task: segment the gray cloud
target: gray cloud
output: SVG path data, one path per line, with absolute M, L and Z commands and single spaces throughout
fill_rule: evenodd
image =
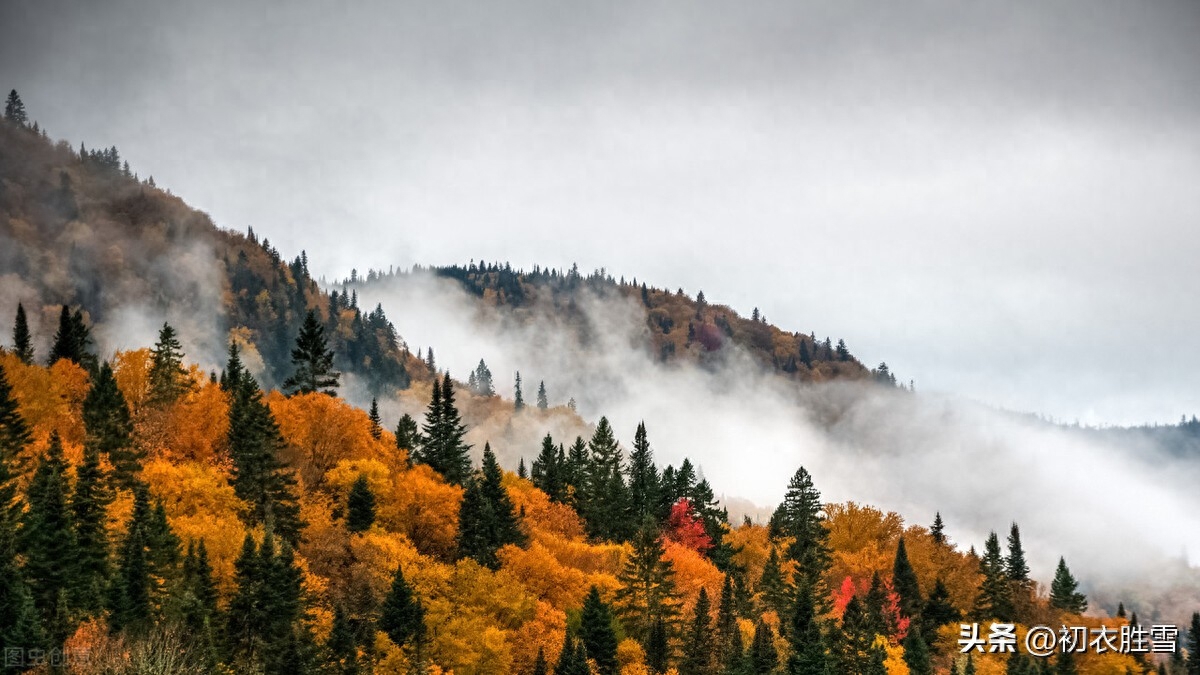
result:
M 954 392 L 1003 406 L 1095 422 L 1169 421 L 1200 409 L 1200 392 L 1186 366 L 1200 358 L 1195 292 L 1200 246 L 1200 8 L 1193 2 L 1070 2 L 1018 8 L 1011 3 L 700 2 L 488 3 L 209 3 L 181 6 L 125 0 L 91 3 L 8 1 L 0 12 L 0 83 L 20 89 L 32 114 L 56 136 L 120 147 L 133 164 L 230 227 L 255 226 L 286 252 L 307 248 L 315 271 L 341 276 L 351 268 L 486 258 L 611 270 L 662 285 L 697 290 L 746 312 L 756 305 L 788 329 L 840 335 L 868 362 L 884 360 L 923 389 Z M 392 318 L 408 333 L 402 308 Z

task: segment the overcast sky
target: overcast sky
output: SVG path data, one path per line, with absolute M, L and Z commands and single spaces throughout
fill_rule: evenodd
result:
M 1200 408 L 1200 2 L 774 2 L 321 2 L 277 3 L 0 0 L 0 87 L 19 89 L 30 113 L 56 137 L 118 147 L 134 167 L 231 228 L 255 227 L 290 257 L 306 248 L 315 273 L 341 277 L 354 268 L 491 260 L 597 269 L 708 296 L 748 314 L 755 305 L 782 328 L 840 337 L 871 366 L 885 359 L 904 380 L 1000 406 L 1091 423 L 1173 421 Z M 388 311 L 403 332 L 404 309 Z

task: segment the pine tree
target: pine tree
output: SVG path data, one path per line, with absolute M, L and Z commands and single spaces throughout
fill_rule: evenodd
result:
M 178 622 L 187 632 L 190 650 L 200 654 L 204 664 L 211 671 L 219 658 L 217 641 L 218 629 L 217 591 L 203 538 L 198 544 L 190 539 L 183 562 L 181 579 L 174 590 L 169 617 Z
M 629 493 L 624 482 L 622 454 L 607 418 L 602 416 L 588 445 L 590 459 L 584 493 L 583 512 L 590 534 L 596 538 L 617 541 L 625 540 L 631 532 Z
M 1029 568 L 1026 562 L 1025 555 L 1021 542 L 1018 525 L 1014 522 L 1011 527 L 1007 542 L 1008 546 L 1008 555 L 1005 560 L 1005 571 L 1009 580 L 1021 584 L 1029 583 Z
M 651 626 L 644 644 L 646 665 L 653 673 L 666 673 L 669 667 L 670 656 L 669 637 L 666 622 L 660 617 Z
M 525 480 L 527 480 L 529 477 L 528 471 L 524 460 L 524 456 L 519 458 L 517 473 L 518 478 Z
M 548 675 L 548 665 L 546 661 L 543 648 L 539 645 L 532 670 L 530 675 Z
M 290 352 L 295 371 L 283 384 L 283 388 L 294 394 L 303 394 L 319 392 L 335 397 L 341 374 L 333 370 L 333 352 L 328 349 L 324 331 L 313 310 L 309 310 L 296 340 L 296 347 Z
M 76 578 L 77 546 L 69 507 L 67 466 L 60 437 L 56 431 L 51 433 L 49 447 L 46 454 L 39 461 L 26 493 L 27 509 L 21 519 L 21 549 L 24 554 L 24 573 L 32 592 L 32 598 L 53 643 L 56 647 L 66 638 L 69 627 L 60 620 L 69 610 L 62 605 Z
M 298 540 L 302 526 L 294 493 L 295 479 L 282 463 L 279 456 L 285 445 L 281 432 L 254 379 L 247 374 L 237 376 L 238 385 L 233 392 L 229 413 L 228 447 L 233 464 L 233 484 L 236 496 L 250 503 L 251 509 L 247 516 L 249 522 L 263 524 L 286 541 L 294 543 Z M 232 365 L 227 368 L 227 373 L 235 370 Z
M 23 363 L 30 366 L 34 360 L 34 352 L 32 344 L 32 338 L 28 324 L 26 313 L 22 304 L 18 303 L 13 332 L 13 354 Z
M 933 589 L 930 593 L 921 614 L 923 633 L 936 637 L 938 629 L 942 626 L 956 622 L 961 619 L 961 612 L 953 604 L 943 579 L 939 577 L 936 581 Z
M 83 320 L 82 313 L 78 310 L 72 314 L 67 306 L 63 305 L 61 309 L 59 325 L 48 360 L 48 365 L 52 365 L 63 358 L 86 368 L 94 364 L 95 358 L 88 351 L 91 341 L 90 332 Z
M 587 482 L 591 469 L 592 460 L 587 449 L 587 443 L 578 435 L 566 455 L 566 461 L 561 463 L 564 488 L 570 493 L 568 503 L 579 513 L 583 513 L 588 495 Z
M 118 386 L 111 366 L 106 361 L 99 369 L 83 402 L 82 415 L 86 433 L 85 447 L 107 456 L 113 467 L 112 482 L 116 485 L 127 488 L 132 485 L 136 474 L 141 470 L 142 454 L 133 441 L 133 426 L 131 414 L 125 398 Z
M 652 450 L 649 445 L 644 422 L 640 422 L 635 433 L 633 448 L 630 454 L 629 465 L 630 516 L 637 522 L 656 517 L 660 511 L 660 479 L 654 463 Z
M 517 371 L 515 377 L 514 402 L 514 410 L 519 411 L 525 407 L 521 385 L 521 377 L 519 371 Z
M 833 660 L 840 672 L 853 673 L 864 673 L 869 669 L 873 654 L 872 649 L 876 634 L 870 612 L 857 597 L 852 597 L 846 605 L 843 611 L 840 629 L 835 626 L 830 635 Z
M 1012 614 L 1011 590 L 1008 583 L 1003 556 L 1000 551 L 1000 545 L 996 532 L 991 532 L 986 542 L 984 555 L 980 562 L 980 570 L 984 577 L 976 602 L 975 615 L 981 619 L 997 619 L 1004 621 L 1011 619 Z
M 338 603 L 335 607 L 330 634 L 325 646 L 327 667 L 326 672 L 338 675 L 355 675 L 359 672 L 357 660 L 357 646 L 353 628 L 342 605 Z
M 940 512 L 935 512 L 935 518 L 930 529 L 930 533 L 935 543 L 941 545 L 945 544 L 946 540 L 944 532 L 944 524 Z
M 1053 607 L 1065 612 L 1080 614 L 1086 611 L 1088 604 L 1085 595 L 1077 591 L 1078 584 L 1066 565 L 1064 557 L 1060 557 L 1054 578 L 1051 585 L 1050 602 Z
M 159 332 L 158 342 L 151 351 L 152 361 L 149 376 L 149 401 L 155 405 L 167 405 L 173 403 L 190 390 L 192 385 L 187 371 L 183 366 L 183 357 L 182 346 L 176 335 L 175 330 L 165 321 Z
M 71 514 L 74 525 L 77 555 L 72 603 L 86 615 L 93 616 L 103 608 L 105 587 L 109 572 L 108 560 L 109 544 L 105 527 L 107 518 L 106 507 L 111 501 L 111 494 L 106 485 L 106 478 L 100 464 L 100 454 L 95 444 L 85 444 L 82 463 L 77 467 L 75 488 L 71 501 Z
M 750 671 L 755 675 L 768 675 L 774 671 L 779 661 L 779 656 L 774 643 L 774 634 L 772 629 L 760 619 L 755 625 L 755 630 L 750 652 Z
M 551 500 L 559 502 L 565 501 L 565 487 L 562 472 L 558 459 L 558 451 L 551 436 L 547 434 L 542 441 L 540 452 L 533 462 L 531 475 L 534 485 L 545 493 Z
M 900 536 L 894 561 L 893 574 L 893 588 L 899 597 L 899 607 L 902 615 L 915 621 L 919 620 L 923 602 L 916 575 L 909 561 L 906 550 L 904 538 Z
M 599 675 L 616 675 L 619 669 L 617 658 L 617 636 L 613 627 L 613 618 L 610 607 L 600 599 L 598 587 L 592 586 L 586 596 L 581 615 L 580 637 L 586 649 L 587 657 L 595 661 Z
M 787 637 L 792 650 L 787 662 L 787 675 L 823 675 L 826 671 L 826 657 L 824 639 L 816 620 L 811 584 L 806 583 L 797 586 Z
M 918 626 L 911 626 L 903 642 L 904 650 L 904 659 L 911 675 L 932 675 L 933 671 L 930 661 L 927 645 Z
M 365 476 L 360 474 L 354 482 L 348 496 L 347 521 L 347 529 L 353 533 L 359 533 L 367 531 L 375 521 L 376 515 L 375 511 L 376 501 Z
M 784 535 L 794 537 L 794 542 L 788 547 L 787 557 L 797 563 L 794 583 L 797 587 L 808 586 L 813 598 L 824 598 L 823 575 L 829 564 L 828 532 L 818 490 L 814 486 L 811 476 L 805 468 L 800 467 L 791 480 L 782 505 L 782 517 L 779 525 Z
M 710 612 L 710 602 L 705 588 L 701 587 L 694 610 L 693 618 L 684 645 L 683 658 L 679 669 L 680 675 L 717 675 L 718 665 L 713 648 L 716 636 L 712 624 Z
M 469 446 L 463 442 L 466 430 L 455 404 L 453 386 L 450 376 L 446 374 L 440 387 L 435 386 L 429 410 L 425 417 L 423 444 L 419 459 L 442 475 L 449 483 L 462 486 L 470 474 Z
M 726 574 L 723 581 L 722 590 L 719 600 L 716 627 L 716 643 L 718 647 L 719 663 L 727 668 L 732 664 L 740 663 L 743 647 L 735 609 L 734 591 L 731 575 Z
M 4 367 L 0 364 L 0 609 L 0 653 L 9 648 L 26 648 L 43 644 L 33 596 L 17 564 L 18 523 L 19 517 L 14 462 L 31 440 L 30 433 L 19 413 Z
M 632 541 L 632 551 L 618 575 L 620 586 L 615 593 L 615 604 L 623 626 L 630 636 L 644 643 L 649 652 L 649 641 L 655 626 L 662 623 L 664 632 L 675 625 L 678 615 L 678 601 L 674 584 L 674 571 L 670 562 L 664 559 L 664 550 L 656 528 L 652 522 L 645 522 Z
M 490 397 L 495 396 L 492 373 L 482 358 L 477 367 L 473 372 L 474 378 L 474 385 L 471 389 L 475 394 L 486 397 Z
M 411 645 L 417 648 L 424 639 L 425 631 L 424 620 L 425 612 L 420 600 L 404 578 L 402 569 L 398 567 L 394 575 L 390 590 L 382 606 L 378 626 L 397 646 Z
M 28 122 L 26 110 L 24 105 L 17 91 L 11 90 L 6 102 L 4 118 L 9 122 L 22 127 L 26 126 Z
M 1191 618 L 1190 629 L 1187 636 L 1187 650 L 1186 669 L 1187 675 L 1195 675 L 1200 674 L 1200 612 L 1195 612 Z
M 467 481 L 459 511 L 459 525 L 456 540 L 459 557 L 469 558 L 490 569 L 497 569 L 499 565 L 491 529 L 496 519 L 495 515 L 483 494 L 482 481 L 476 477 Z
M 398 449 L 407 450 L 410 454 L 419 447 L 420 441 L 420 433 L 419 428 L 414 419 L 409 414 L 405 413 L 399 420 L 395 433 L 396 445 Z
M 537 395 L 537 399 L 536 404 L 539 409 L 544 410 L 548 409 L 548 401 L 546 389 L 544 382 L 540 380 Z
M 381 419 L 377 399 L 373 397 L 371 403 L 368 416 L 370 426 L 369 429 L 371 436 L 376 440 L 382 439 L 382 432 Z
M 778 552 L 775 547 L 771 547 L 770 552 L 757 586 L 757 590 L 765 606 L 760 611 L 775 611 L 777 615 L 782 618 L 787 616 L 791 610 L 791 590 L 782 573 Z
M 481 488 L 483 498 L 487 503 L 494 518 L 491 529 L 494 547 L 498 549 L 506 545 L 524 545 L 525 537 L 520 528 L 516 512 L 506 489 L 503 485 L 503 473 L 489 444 L 485 442 L 485 446 L 481 466 L 482 479 Z
M 152 513 L 148 490 L 142 482 L 134 485 L 134 507 L 120 549 L 117 573 L 109 590 L 109 627 L 114 632 L 125 631 L 137 633 L 150 628 L 153 616 L 152 602 L 155 590 L 152 576 L 153 556 L 151 552 L 152 538 Z
M 972 654 L 968 654 L 964 667 L 963 671 L 963 675 L 976 675 L 976 667 L 974 663 L 973 656 Z

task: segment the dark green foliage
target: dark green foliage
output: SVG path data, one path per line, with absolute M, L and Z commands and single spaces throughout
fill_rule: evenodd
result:
M 1004 561 L 1000 551 L 1000 545 L 996 532 L 991 532 L 985 545 L 985 553 L 980 562 L 980 570 L 984 577 L 976 602 L 975 615 L 980 619 L 997 619 L 1004 621 L 1011 619 L 1012 615 L 1011 588 L 1008 582 Z
M 458 542 L 459 554 L 492 569 L 500 567 L 496 554 L 500 547 L 510 544 L 523 545 L 525 538 L 519 527 L 515 510 L 502 483 L 502 472 L 489 445 L 485 444 L 481 474 L 469 481 L 460 508 Z
M 1077 614 L 1086 611 L 1088 604 L 1085 595 L 1078 592 L 1078 584 L 1066 565 L 1064 557 L 1060 557 L 1050 589 L 1050 602 L 1053 607 L 1060 610 Z
M 231 392 L 230 423 L 228 434 L 229 453 L 233 463 L 233 486 L 238 497 L 247 501 L 252 507 L 246 515 L 247 522 L 263 524 L 288 543 L 298 542 L 302 525 L 294 493 L 295 479 L 282 463 L 279 456 L 285 445 L 281 432 L 255 381 L 247 374 L 243 373 L 236 377 L 237 385 Z M 227 375 L 236 370 L 231 363 L 226 369 Z
M 907 664 L 911 675 L 932 675 L 933 671 L 931 666 L 929 652 L 925 641 L 918 626 L 911 626 L 909 632 L 903 641 L 905 663 Z
M 1075 663 L 1074 656 L 1071 652 L 1059 652 L 1054 664 L 1053 671 L 1054 675 L 1075 675 L 1078 671 Z
M 853 597 L 847 604 L 843 612 L 840 630 L 833 631 L 831 649 L 832 655 L 840 673 L 859 673 L 868 671 L 873 657 L 873 645 L 876 633 L 871 617 L 859 598 Z
M 218 596 L 212 569 L 209 563 L 204 541 L 200 540 L 198 545 L 190 540 L 183 562 L 181 577 L 174 591 L 170 609 L 170 617 L 186 630 L 192 650 L 201 654 L 205 663 L 211 668 L 219 658 L 218 650 L 219 620 L 217 601 Z
M 85 447 L 107 456 L 113 467 L 112 481 L 114 485 L 127 488 L 131 486 L 137 473 L 141 470 L 142 454 L 133 442 L 133 423 L 128 405 L 118 386 L 111 366 L 106 362 L 101 365 L 83 402 L 82 415 L 86 432 Z
M 944 532 L 944 524 L 940 512 L 936 512 L 934 521 L 930 529 L 930 533 L 935 543 L 941 545 L 946 543 L 946 538 Z
M 580 641 L 576 640 L 569 629 L 565 633 L 563 646 L 560 652 L 560 656 L 554 670 L 554 675 L 590 675 L 590 670 L 587 660 L 587 653 L 585 645 Z
M 1190 628 L 1187 634 L 1187 641 L 1186 646 L 1188 654 L 1186 662 L 1187 675 L 1195 675 L 1200 674 L 1200 612 L 1196 612 L 1191 616 Z
M 963 675 L 976 675 L 976 667 L 974 663 L 973 656 L 972 654 L 968 654 L 963 670 Z
M 795 538 L 787 549 L 787 557 L 797 563 L 794 582 L 797 587 L 808 586 L 813 598 L 823 599 L 825 595 L 822 580 L 823 575 L 829 563 L 828 534 L 819 492 L 814 486 L 811 476 L 804 467 L 800 467 L 792 478 L 780 509 L 777 527 L 781 534 Z
M 347 520 L 347 528 L 350 532 L 357 533 L 366 532 L 374 522 L 376 516 L 375 509 L 376 501 L 365 476 L 360 474 L 353 483 L 348 497 Z
M 916 575 L 908 559 L 905 544 L 904 538 L 900 536 L 894 561 L 893 572 L 893 589 L 897 593 L 899 608 L 903 617 L 919 620 L 923 602 Z
M 372 437 L 376 440 L 382 439 L 382 432 L 381 419 L 377 399 L 372 398 L 368 416 L 370 425 L 369 430 Z
M 493 384 L 493 378 L 490 370 L 482 359 L 481 359 L 476 369 L 469 374 L 468 386 L 472 393 L 486 397 L 491 397 L 496 395 Z
M 586 649 L 587 657 L 595 661 L 599 675 L 614 675 L 618 672 L 617 649 L 617 636 L 613 626 L 613 617 L 610 607 L 601 600 L 598 588 L 592 585 L 584 602 L 581 617 L 580 637 Z
M 716 636 L 710 613 L 710 602 L 705 588 L 701 587 L 695 607 L 692 621 L 684 641 L 683 656 L 679 669 L 680 675 L 715 675 L 718 671 L 717 653 L 714 648 Z
M 405 450 L 409 452 L 411 461 L 411 453 L 419 446 L 420 440 L 420 435 L 419 428 L 415 421 L 409 414 L 405 413 L 399 420 L 395 433 L 396 448 Z
M 290 354 L 295 371 L 283 384 L 283 388 L 294 394 L 302 394 L 320 392 L 331 396 L 336 395 L 336 389 L 339 385 L 340 374 L 333 369 L 334 354 L 328 347 L 323 328 L 313 310 L 309 310 L 296 339 L 296 345 Z
M 1008 555 L 1005 560 L 1005 571 L 1009 580 L 1021 584 L 1029 583 L 1029 570 L 1020 538 L 1019 526 L 1013 522 L 1007 541 L 1008 545 Z
M 452 484 L 463 485 L 470 473 L 469 445 L 463 442 L 466 430 L 455 404 L 453 386 L 450 376 L 446 374 L 440 385 L 435 380 L 432 398 L 423 427 L 423 443 L 417 459 L 431 467 Z
M 516 511 L 503 484 L 503 473 L 489 444 L 485 443 L 481 466 L 482 480 L 482 493 L 495 518 L 492 525 L 495 548 L 511 544 L 519 546 L 525 544 L 525 537 L 520 529 Z
M 536 404 L 539 409 L 544 410 L 548 409 L 548 399 L 544 381 L 540 381 L 537 394 L 537 399 Z
M 390 590 L 382 606 L 378 624 L 379 629 L 387 634 L 394 644 L 401 646 L 410 645 L 417 646 L 424 640 L 425 631 L 424 620 L 425 611 L 419 599 L 404 578 L 402 569 L 398 567 L 395 573 Z
M 716 641 L 719 663 L 726 666 L 731 663 L 740 662 L 741 653 L 743 648 L 735 610 L 734 590 L 731 576 L 727 574 L 723 578 L 722 592 L 719 600 L 716 627 Z
M 921 614 L 921 624 L 923 633 L 932 636 L 936 636 L 939 627 L 959 621 L 962 615 L 958 608 L 953 605 L 947 588 L 940 576 L 935 583 L 934 589 L 929 595 Z
M 582 513 L 587 494 L 586 480 L 590 470 L 591 459 L 588 452 L 586 442 L 578 435 L 566 454 L 565 461 L 559 463 L 564 489 L 569 491 L 568 503 L 578 512 Z
M 326 666 L 324 672 L 334 675 L 356 675 L 359 671 L 357 657 L 357 646 L 353 628 L 341 604 L 335 607 L 331 632 L 325 646 L 326 656 L 325 655 Z
M 73 314 L 67 306 L 63 305 L 61 309 L 59 324 L 48 360 L 48 365 L 52 365 L 63 358 L 90 369 L 95 363 L 95 357 L 88 351 L 91 342 L 90 331 L 83 321 L 82 311 L 76 310 Z
M 670 657 L 669 635 L 666 621 L 660 617 L 652 624 L 644 643 L 646 665 L 653 673 L 665 673 L 669 667 Z
M 514 409 L 518 411 L 522 410 L 525 406 L 521 384 L 521 377 L 519 371 L 515 374 L 514 399 Z
M 772 547 L 757 586 L 757 591 L 760 595 L 764 606 L 759 610 L 764 611 L 773 610 L 781 619 L 788 616 L 792 609 L 791 589 L 782 573 L 778 553 L 776 549 Z
M 77 467 L 75 489 L 70 502 L 76 540 L 76 564 L 72 604 L 86 615 L 94 617 L 103 607 L 105 589 L 109 572 L 108 558 L 109 544 L 106 529 L 106 506 L 111 502 L 112 496 L 106 485 L 106 480 L 100 464 L 100 453 L 94 444 L 85 444 L 82 463 Z
M 870 651 L 871 658 L 866 671 L 866 675 L 887 675 L 886 660 L 886 652 L 881 645 L 873 645 Z
M 525 463 L 524 457 L 520 457 L 518 463 L 517 474 L 518 478 L 523 479 L 528 479 L 529 475 L 528 470 Z
M 824 675 L 827 665 L 824 638 L 817 623 L 811 585 L 804 584 L 797 587 L 788 630 L 786 634 L 791 650 L 786 666 L 788 675 Z
M 66 638 L 69 627 L 60 620 L 67 610 L 64 604 L 67 592 L 71 591 L 76 571 L 77 549 L 68 500 L 67 465 L 63 457 L 62 444 L 57 432 L 52 432 L 48 451 L 39 461 L 26 494 L 27 509 L 21 519 L 20 546 L 24 556 L 24 574 L 31 589 L 33 600 L 52 641 L 56 645 Z
M 638 522 L 655 517 L 661 512 L 660 479 L 653 458 L 653 453 L 649 445 L 644 422 L 640 422 L 636 430 L 633 447 L 629 460 L 629 477 L 630 515 Z
M 165 405 L 173 403 L 190 390 L 191 386 L 187 371 L 183 366 L 183 357 L 182 346 L 176 335 L 175 330 L 165 322 L 159 332 L 158 341 L 152 350 L 152 363 L 149 375 L 149 401 L 155 405 Z
M 546 661 L 543 648 L 539 645 L 531 673 L 531 675 L 548 675 L 548 665 Z
M 154 562 L 151 548 L 153 536 L 152 513 L 149 497 L 149 491 L 142 482 L 134 485 L 134 506 L 119 553 L 118 569 L 109 590 L 109 627 L 113 632 L 126 631 L 134 633 L 145 632 L 151 625 L 153 614 L 152 602 L 155 591 L 151 575 Z
M 296 668 L 306 660 L 305 640 L 298 633 L 297 621 L 302 616 L 301 587 L 302 576 L 295 564 L 291 548 L 285 542 L 277 554 L 272 534 L 268 532 L 257 550 L 253 539 L 248 533 L 241 554 L 235 563 L 235 578 L 237 589 L 229 605 L 226 633 L 226 645 L 232 664 L 242 664 L 243 669 L 251 664 L 260 664 L 267 673 L 299 672 Z
M 754 636 L 751 644 L 749 660 L 751 672 L 755 675 L 767 675 L 773 672 L 779 661 L 779 656 L 774 643 L 774 634 L 770 626 L 760 620 L 756 622 Z
M 9 647 L 24 648 L 43 644 L 36 608 L 29 588 L 19 570 L 16 559 L 18 538 L 17 533 L 19 514 L 16 498 L 15 472 L 14 465 L 19 454 L 31 440 L 29 431 L 19 413 L 4 369 L 0 365 L 0 655 Z
M 629 499 L 629 493 L 624 481 L 622 454 L 608 420 L 602 416 L 588 445 L 590 459 L 586 481 L 582 513 L 588 526 L 589 534 L 599 539 L 617 541 L 626 540 L 632 533 Z
M 674 583 L 674 571 L 669 561 L 663 559 L 664 551 L 658 532 L 652 521 L 646 521 L 632 540 L 632 553 L 627 559 L 618 576 L 621 586 L 615 591 L 615 601 L 622 624 L 630 636 L 645 643 L 649 650 L 649 641 L 656 626 L 662 624 L 664 633 L 674 626 L 678 616 L 678 600 Z
M 8 96 L 6 103 L 4 117 L 6 121 L 19 126 L 25 126 L 28 122 L 27 114 L 23 103 L 17 91 L 13 88 Z
M 13 332 L 13 354 L 28 366 L 34 362 L 34 353 L 31 334 L 29 328 L 26 313 L 22 304 L 18 303 Z
M 540 452 L 533 462 L 531 475 L 534 485 L 547 494 L 551 500 L 561 502 L 565 501 L 566 495 L 566 487 L 563 474 L 564 468 L 560 463 L 558 449 L 555 445 L 551 436 L 548 434 L 543 438 Z

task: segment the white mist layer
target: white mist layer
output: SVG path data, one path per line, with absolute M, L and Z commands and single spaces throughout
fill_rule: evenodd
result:
M 1200 478 L 1197 463 L 1169 459 L 1152 446 L 1108 446 L 1076 432 L 947 397 L 851 383 L 798 388 L 735 353 L 717 370 L 659 364 L 643 347 L 645 328 L 640 305 L 623 299 L 581 299 L 591 329 L 589 345 L 581 348 L 576 329 L 548 310 L 534 308 L 531 320 L 516 322 L 481 304 L 453 282 L 420 273 L 358 288 L 362 307 L 381 303 L 413 351 L 433 346 L 438 367 L 462 381 L 482 357 L 493 373 L 499 394 L 511 398 L 513 373 L 521 371 L 525 400 L 532 404 L 539 381 L 545 380 L 552 406 L 574 396 L 585 419 L 607 416 L 627 448 L 638 421 L 645 420 L 659 466 L 691 457 L 718 492 L 737 504 L 744 497 L 768 509 L 780 500 L 792 473 L 801 465 L 809 468 L 826 502 L 856 501 L 899 512 L 913 524 L 928 524 L 940 510 L 952 540 L 979 548 L 990 529 L 1006 536 L 1010 522 L 1019 522 L 1034 578 L 1048 583 L 1062 554 L 1086 588 L 1141 588 L 1169 577 L 1195 578 L 1184 561 L 1200 557 L 1200 513 L 1194 488 Z M 537 448 L 499 449 L 500 458 L 535 455 Z

